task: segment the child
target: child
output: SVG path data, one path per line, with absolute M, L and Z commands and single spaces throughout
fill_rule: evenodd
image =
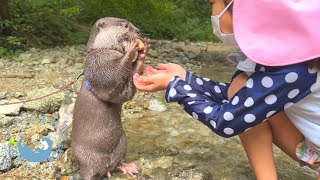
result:
M 320 56 L 320 36 L 313 24 L 320 15 L 320 2 L 313 0 L 290 1 L 284 0 L 275 1 L 263 0 L 258 1 L 254 0 L 212 0 L 213 6 L 212 21 L 214 32 L 226 45 L 239 45 L 240 49 L 249 57 L 238 63 L 238 69 L 245 70 L 245 74 L 241 71 L 237 71 L 231 84 L 226 84 L 212 81 L 206 78 L 202 78 L 184 70 L 181 66 L 174 64 L 159 64 L 157 69 L 146 67 L 146 77 L 135 75 L 134 82 L 138 89 L 151 92 L 166 89 L 166 102 L 177 102 L 183 106 L 187 113 L 199 120 L 220 136 L 229 137 L 240 134 L 241 140 L 258 179 L 277 179 L 272 153 L 272 141 L 291 157 L 310 166 L 314 169 L 319 169 L 320 157 L 320 92 L 319 77 L 320 71 L 316 66 L 320 63 L 314 59 Z M 284 113 L 283 109 L 291 119 L 291 122 Z M 233 35 L 233 29 L 235 33 L 236 41 Z

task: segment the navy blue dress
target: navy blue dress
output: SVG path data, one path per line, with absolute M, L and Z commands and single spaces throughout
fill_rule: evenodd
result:
M 231 137 L 239 134 L 259 124 L 272 116 L 278 112 L 282 111 L 297 102 L 311 93 L 311 90 L 317 79 L 317 74 L 308 67 L 309 62 L 304 62 L 299 64 L 277 67 L 270 67 L 257 64 L 253 73 L 249 77 L 246 83 L 246 86 L 239 90 L 230 101 L 228 101 L 227 94 L 230 83 L 222 83 L 213 81 L 207 78 L 199 77 L 187 71 L 186 81 L 176 76 L 171 80 L 166 91 L 165 98 L 167 102 L 177 102 L 183 106 L 184 110 L 194 118 L 199 120 L 217 134 L 224 137 Z M 238 70 L 235 75 L 240 74 Z

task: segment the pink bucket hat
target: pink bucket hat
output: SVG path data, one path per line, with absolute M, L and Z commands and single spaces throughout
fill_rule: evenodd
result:
M 233 22 L 235 37 L 240 49 L 252 60 L 260 64 L 271 66 L 278 66 L 294 64 L 320 57 L 320 0 L 235 0 L 233 8 Z

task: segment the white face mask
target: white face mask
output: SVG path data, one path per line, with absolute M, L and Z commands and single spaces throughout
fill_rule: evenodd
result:
M 220 14 L 215 16 L 211 16 L 211 20 L 214 34 L 222 41 L 224 45 L 234 46 L 238 46 L 233 33 L 231 34 L 226 34 L 222 32 L 221 33 L 220 24 L 220 19 L 221 17 L 227 10 L 232 4 L 235 1 L 233 0 L 232 0 Z

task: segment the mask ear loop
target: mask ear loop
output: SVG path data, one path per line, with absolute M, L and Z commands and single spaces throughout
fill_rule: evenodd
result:
M 232 0 L 226 7 L 218 16 L 219 20 L 220 18 L 228 9 L 232 4 L 234 1 L 235 0 Z

